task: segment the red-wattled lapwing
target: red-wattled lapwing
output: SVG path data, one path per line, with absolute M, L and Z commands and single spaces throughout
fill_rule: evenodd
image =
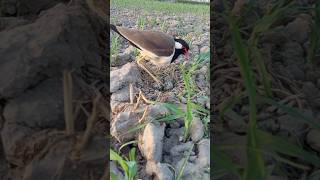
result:
M 176 38 L 163 32 L 150 30 L 139 30 L 122 27 L 117 26 L 110 24 L 110 28 L 124 38 L 129 41 L 130 44 L 139 49 L 140 53 L 140 56 L 137 61 L 138 65 L 144 69 L 156 82 L 161 83 L 150 71 L 146 69 L 146 68 L 142 63 L 143 60 L 148 59 L 155 65 L 159 66 L 169 64 L 175 61 L 181 54 L 185 55 L 186 59 L 190 58 L 189 57 L 189 46 L 184 40 Z

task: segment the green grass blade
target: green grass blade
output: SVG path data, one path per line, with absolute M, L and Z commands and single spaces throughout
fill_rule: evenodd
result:
M 189 150 L 187 156 L 186 156 L 182 166 L 181 167 L 180 172 L 179 170 L 178 178 L 177 176 L 176 180 L 181 180 L 182 176 L 184 171 L 189 158 L 191 154 L 192 150 L 194 146 L 194 145 L 193 143 Z
M 257 21 L 252 32 L 249 42 L 252 42 L 249 44 L 257 44 L 257 37 L 260 33 L 265 32 L 270 29 L 271 26 L 276 22 L 280 20 L 285 17 L 285 15 L 288 11 L 293 9 L 294 2 L 293 1 L 291 2 L 286 4 L 283 2 L 277 3 L 273 8 L 273 9 L 270 14 L 265 14 L 262 18 Z
M 320 178 L 320 170 L 318 170 L 316 171 L 311 174 L 309 179 L 307 180 L 319 180 Z
M 239 167 L 233 163 L 229 156 L 222 152 L 217 149 L 219 148 L 212 148 L 210 157 L 212 157 L 215 164 L 213 166 L 213 171 L 225 171 L 232 174 L 236 175 L 239 179 L 240 178 Z M 214 177 L 216 176 L 214 173 Z
M 238 94 L 235 94 L 224 101 L 222 102 L 219 108 L 219 117 L 222 121 L 224 117 L 226 112 L 233 108 L 238 102 L 240 102 L 241 99 L 245 97 L 245 92 L 242 92 Z
M 310 44 L 308 50 L 308 55 L 307 60 L 308 58 L 308 63 L 313 63 L 313 60 L 320 46 L 320 40 L 319 42 L 320 36 L 320 31 L 319 33 L 320 25 L 320 1 L 316 1 L 315 6 L 315 18 L 314 22 L 312 26 L 312 30 L 310 36 Z
M 320 124 L 315 122 L 312 118 L 306 116 L 298 110 L 298 109 L 287 106 L 281 103 L 279 103 L 269 98 L 260 97 L 259 100 L 262 102 L 269 104 L 278 108 L 285 112 L 296 119 L 308 124 L 311 126 L 320 130 Z
M 120 153 L 122 149 L 123 148 L 128 145 L 132 144 L 136 144 L 139 142 L 136 140 L 132 140 L 134 141 L 130 141 L 125 143 L 121 145 L 118 151 L 118 153 Z
M 136 161 L 136 155 L 135 157 L 136 152 L 136 148 L 132 148 L 129 153 L 129 160 L 132 161 Z
M 193 103 L 192 104 L 192 108 L 201 112 L 206 113 L 204 114 L 209 114 L 210 112 L 210 111 L 197 104 Z
M 271 149 L 271 150 L 276 152 L 294 157 L 301 159 L 318 167 L 320 167 L 320 159 L 317 155 L 304 150 L 300 147 L 297 146 L 290 143 L 286 140 L 282 138 L 278 137 L 275 136 L 263 131 L 259 130 L 257 132 L 257 141 L 267 149 Z
M 254 62 L 256 62 L 259 73 L 262 78 L 262 82 L 267 96 L 269 97 L 273 97 L 272 91 L 271 88 L 271 78 L 263 61 L 260 49 L 256 48 L 258 47 L 253 47 L 253 49 L 252 51 L 256 61 Z
M 248 147 L 247 151 L 248 159 L 248 163 L 244 174 L 243 179 L 258 179 L 262 180 L 266 179 L 266 171 L 263 159 L 261 154 L 259 151 L 255 151 L 251 150 L 257 148 L 256 135 L 257 124 L 256 126 L 257 120 L 256 97 L 256 89 L 252 71 L 249 61 L 248 54 L 248 50 L 241 37 L 240 32 L 238 28 L 234 22 L 233 16 L 225 16 L 228 22 L 231 33 L 234 50 L 237 56 L 240 66 L 242 76 L 244 80 L 244 84 L 249 97 L 249 106 L 250 108 L 248 134 Z
M 137 165 L 136 161 L 128 161 L 127 163 L 129 171 L 128 172 L 128 179 L 130 180 L 134 180 L 134 178 L 137 172 Z
M 113 180 L 118 180 L 118 177 L 115 173 L 111 172 L 110 173 L 110 179 Z
M 129 168 L 126 162 L 121 156 L 111 149 L 110 150 L 110 159 L 111 161 L 115 161 L 119 163 L 121 167 L 124 171 L 126 175 L 128 175 L 129 169 Z
M 177 105 L 169 103 L 163 103 L 163 104 L 165 107 L 176 115 L 180 115 L 184 114 L 184 113 L 181 108 Z
M 183 118 L 184 116 L 184 114 L 174 114 L 172 115 L 168 115 L 164 117 L 154 120 L 156 122 L 165 122 L 169 123 L 171 121 L 175 120 L 179 118 Z M 139 124 L 128 130 L 128 131 L 121 135 L 122 136 L 126 134 L 134 132 L 139 130 L 140 129 L 144 128 L 148 123 L 149 123 L 151 122 L 146 122 L 142 124 Z

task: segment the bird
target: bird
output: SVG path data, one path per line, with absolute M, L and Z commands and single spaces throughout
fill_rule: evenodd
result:
M 114 25 L 110 23 L 110 28 L 121 36 L 128 41 L 132 45 L 140 51 L 140 55 L 137 60 L 137 64 L 143 69 L 158 83 L 162 84 L 163 83 L 145 67 L 142 62 L 147 59 L 154 65 L 160 67 L 158 66 L 168 65 L 174 62 L 180 55 L 184 55 L 186 60 L 190 59 L 189 58 L 189 47 L 188 43 L 184 40 L 180 38 L 175 37 L 160 31 L 152 30 L 141 30 L 119 26 Z

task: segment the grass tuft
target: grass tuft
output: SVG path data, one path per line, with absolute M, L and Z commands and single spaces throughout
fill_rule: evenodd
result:
M 110 0 L 110 4 L 115 6 L 117 7 L 121 7 L 139 10 L 143 9 L 147 9 L 149 10 L 165 12 L 174 13 L 194 13 L 200 15 L 205 15 L 209 14 L 210 10 L 210 6 L 207 4 L 200 4 L 180 3 L 176 3 L 164 1 L 148 0 L 138 0 L 140 1 L 134 0 Z
M 132 148 L 129 153 L 128 159 L 127 157 L 123 157 L 119 154 L 110 148 L 110 159 L 111 161 L 115 161 L 119 164 L 123 171 L 125 175 L 125 179 L 128 180 L 134 180 L 135 177 L 137 173 L 137 169 L 136 154 L 136 148 Z M 113 173 L 113 175 L 115 179 L 115 175 Z

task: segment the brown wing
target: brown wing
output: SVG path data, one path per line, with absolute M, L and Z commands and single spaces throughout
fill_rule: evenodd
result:
M 160 56 L 170 56 L 174 52 L 175 42 L 172 36 L 171 36 L 159 31 L 145 31 L 126 28 L 116 26 L 118 27 L 116 27 L 119 33 L 130 41 L 134 44 L 140 48 L 154 53 L 155 55 Z

